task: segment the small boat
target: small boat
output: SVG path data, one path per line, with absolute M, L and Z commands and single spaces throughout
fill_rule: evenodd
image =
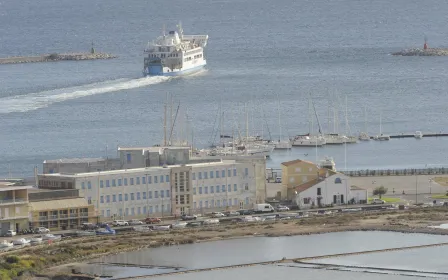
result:
M 13 245 L 13 242 L 10 242 L 6 240 L 3 240 L 0 244 L 0 249 L 3 249 L 13 247 L 14 243 Z
M 374 140 L 381 141 L 386 141 L 390 140 L 390 136 L 389 135 L 381 134 L 376 136 L 375 135 Z
M 361 132 L 359 136 L 359 140 L 362 141 L 369 141 L 371 140 L 370 136 L 366 133 L 365 132 Z
M 151 226 L 142 225 L 144 226 L 137 226 L 133 227 L 133 230 L 139 232 L 149 232 L 153 230 L 149 227 Z
M 415 138 L 418 139 L 422 139 L 423 137 L 423 135 L 421 131 L 416 131 L 414 135 Z
M 181 221 L 171 224 L 171 228 L 174 229 L 179 229 L 184 228 L 188 225 L 187 224 L 186 222 L 182 222 Z
M 28 240 L 24 238 L 18 238 L 20 239 L 13 240 L 13 245 L 25 245 L 30 243 L 30 240 Z
M 155 225 L 153 226 L 149 226 L 153 229 L 151 230 L 158 231 L 169 231 L 171 226 L 169 225 L 159 225 L 161 226 L 157 225 L 157 226 Z
M 87 230 L 83 231 L 76 231 L 76 235 L 79 236 L 92 236 L 96 235 L 96 232 L 92 230 Z
M 46 234 L 42 236 L 42 240 L 45 241 L 49 240 L 54 241 L 56 241 L 61 240 L 62 236 L 60 235 Z
M 42 237 L 38 237 L 40 236 L 36 237 L 32 237 L 30 240 L 31 243 L 41 243 L 43 241 Z
M 205 220 L 204 220 L 203 224 L 206 225 L 217 224 L 219 223 L 219 219 L 207 219 Z

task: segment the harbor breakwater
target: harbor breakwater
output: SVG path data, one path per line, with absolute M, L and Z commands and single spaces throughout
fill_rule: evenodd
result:
M 399 56 L 448 56 L 448 49 L 446 48 L 431 48 L 425 49 L 415 48 L 411 48 L 413 49 L 400 50 L 402 51 L 392 53 L 392 55 Z
M 112 54 L 104 53 L 85 53 L 71 53 L 57 54 L 57 53 L 35 56 L 26 56 L 14 57 L 0 58 L 0 64 L 9 64 L 28 63 L 45 62 L 68 61 L 92 60 L 105 59 L 112 59 L 118 57 Z

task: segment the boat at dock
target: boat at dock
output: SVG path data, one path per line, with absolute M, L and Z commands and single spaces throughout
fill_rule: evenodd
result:
M 208 39 L 208 35 L 184 35 L 181 24 L 178 24 L 178 31 L 169 31 L 167 35 L 163 30 L 163 35 L 148 44 L 144 51 L 147 56 L 144 59 L 144 68 L 143 72 L 144 76 L 176 76 L 192 74 L 201 70 L 206 66 L 206 60 L 204 56 L 204 48 L 206 47 Z
M 311 147 L 317 146 L 319 147 L 324 145 L 326 144 L 326 140 L 324 137 L 320 136 L 307 136 L 309 135 L 301 136 L 300 135 L 295 137 L 292 140 L 292 146 L 313 146 Z
M 415 138 L 418 139 L 422 139 L 423 137 L 423 135 L 421 131 L 416 131 L 414 135 Z

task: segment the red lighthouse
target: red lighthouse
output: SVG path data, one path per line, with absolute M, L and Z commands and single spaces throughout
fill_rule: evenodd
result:
M 425 35 L 424 44 L 424 50 L 427 50 L 428 46 L 427 43 L 427 39 Z

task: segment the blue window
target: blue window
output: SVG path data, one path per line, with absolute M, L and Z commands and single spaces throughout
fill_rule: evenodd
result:
M 202 208 L 203 206 L 202 205 L 202 201 L 199 201 L 199 207 Z
M 119 194 L 119 199 L 117 200 L 122 201 L 123 201 L 123 199 L 122 194 Z
M 204 179 L 208 179 L 208 172 L 204 172 Z
M 134 193 L 130 193 L 130 199 L 133 200 L 134 200 L 135 196 L 134 198 Z
M 110 195 L 106 195 L 106 202 L 109 203 L 110 203 Z
M 147 193 L 146 192 L 142 192 L 143 199 L 147 199 Z
M 112 195 L 112 202 L 116 202 L 116 195 L 114 195 L 116 194 Z
M 128 216 L 129 214 L 129 210 L 127 207 L 125 210 L 125 216 Z
M 231 177 L 231 170 L 229 168 L 227 173 L 229 174 L 226 176 Z
M 202 172 L 198 172 L 198 179 L 202 179 Z
M 220 191 L 220 187 L 218 184 L 216 187 L 216 193 L 219 193 Z
M 248 168 L 245 168 L 245 176 L 248 176 Z
M 237 184 L 234 184 L 234 191 L 237 191 Z
M 233 169 L 233 175 L 234 177 L 237 176 L 237 170 L 235 169 Z
M 210 171 L 210 178 L 213 178 L 214 176 L 214 172 L 212 171 Z
M 142 184 L 146 184 L 146 177 L 142 177 Z M 145 207 L 145 209 L 146 209 L 146 208 Z
M 225 170 L 222 170 L 221 175 L 222 178 L 224 178 L 226 174 L 225 175 Z
M 84 189 L 85 189 L 85 183 L 83 181 L 81 184 L 81 188 Z
M 158 177 L 156 176 L 154 176 L 154 183 L 158 183 Z
M 221 201 L 219 200 L 217 200 L 217 207 L 221 207 Z
M 118 186 L 122 186 L 122 179 L 118 179 Z
M 148 176 L 148 184 L 152 184 L 152 177 L 150 176 Z
M 106 187 L 110 187 L 110 180 L 106 180 Z
M 137 215 L 140 215 L 141 213 L 141 207 L 138 207 L 137 210 Z
M 216 178 L 219 178 L 219 171 L 217 171 L 215 172 Z
M 196 187 L 194 187 L 193 190 L 193 194 L 196 195 Z
M 202 194 L 202 187 L 199 187 L 199 194 Z
M 164 194 L 165 194 L 163 190 L 160 191 L 160 195 L 163 199 L 164 198 Z
M 207 194 L 208 194 L 208 188 L 206 185 L 204 188 L 204 193 Z
M 130 185 L 134 185 L 134 178 L 130 178 Z
M 89 180 L 87 184 L 88 185 L 88 189 L 91 189 L 92 188 L 91 183 Z
M 154 191 L 154 197 L 157 198 L 158 198 L 158 191 Z
M 192 173 L 192 179 L 195 180 L 196 180 L 196 173 Z
M 132 160 L 131 156 L 130 152 L 129 154 L 128 152 L 126 156 L 127 160 L 127 163 L 131 163 L 131 158 Z
M 127 186 L 128 184 L 127 178 L 124 178 L 124 186 Z
M 140 185 L 140 177 L 137 177 L 136 180 L 136 184 L 139 185 Z
M 102 196 L 100 196 L 100 203 L 104 203 L 104 197 Z
M 210 193 L 214 193 L 214 186 L 210 186 Z
M 228 199 L 228 205 L 231 206 L 232 206 L 232 200 L 230 199 Z
M 128 201 L 128 194 L 125 194 L 125 201 Z
M 226 188 L 225 185 L 222 185 L 222 192 L 226 192 Z
M 234 198 L 234 204 L 235 206 L 238 205 L 238 201 L 237 198 Z
M 170 191 L 168 190 L 166 190 L 166 197 L 170 197 Z
M 137 200 L 140 200 L 141 199 L 140 192 L 137 192 Z
M 164 181 L 164 176 L 162 175 L 160 175 L 160 182 L 163 183 Z
M 143 214 L 146 214 L 147 213 L 147 209 L 145 205 L 143 208 Z
M 112 186 L 115 187 L 116 187 L 116 181 L 114 178 L 112 181 Z
M 148 194 L 148 198 L 151 199 L 152 199 L 152 191 L 149 191 Z
M 131 209 L 131 214 L 132 216 L 135 215 L 134 208 L 133 206 Z
M 222 203 L 223 201 L 223 206 L 227 206 L 227 199 L 223 199 L 223 200 Z
M 341 184 L 342 182 L 341 177 L 340 179 L 339 177 L 335 179 L 335 184 Z
M 153 212 L 153 206 L 149 206 L 149 213 L 152 214 Z
M 169 179 L 169 175 L 165 175 L 165 181 L 167 182 L 171 181 Z
M 245 202 L 246 205 L 250 204 L 249 203 L 249 199 L 250 198 L 246 197 Z
M 230 192 L 231 192 L 232 189 L 230 184 L 229 183 L 227 191 Z
M 104 186 L 104 184 L 103 180 L 100 180 L 100 188 L 103 188 Z

